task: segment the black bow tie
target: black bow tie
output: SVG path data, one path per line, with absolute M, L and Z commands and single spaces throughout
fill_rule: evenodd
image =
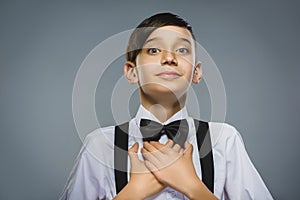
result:
M 169 139 L 173 139 L 174 143 L 179 144 L 183 149 L 184 147 L 184 142 L 186 141 L 189 129 L 188 124 L 186 119 L 174 121 L 166 125 L 163 125 L 154 121 L 146 119 L 141 119 L 140 124 L 140 128 L 143 138 L 144 141 L 158 141 L 163 134 L 167 135 Z

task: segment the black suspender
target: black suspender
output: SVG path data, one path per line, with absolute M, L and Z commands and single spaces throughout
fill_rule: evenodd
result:
M 206 186 L 210 189 L 210 191 L 214 192 L 214 170 L 212 150 L 211 141 L 208 123 L 194 119 L 195 127 L 197 131 L 197 141 L 200 158 L 201 167 L 202 175 L 202 180 Z M 117 195 L 123 188 L 127 183 L 127 166 L 128 152 L 127 154 L 128 148 L 128 130 L 129 122 L 124 123 L 115 127 L 115 139 L 114 144 L 115 142 L 114 157 L 114 169 L 116 189 Z
M 195 129 L 196 127 L 197 132 L 196 137 L 197 135 L 197 141 L 201 167 L 202 176 L 202 180 L 204 183 L 213 194 L 214 192 L 214 165 L 212 151 L 211 139 L 210 134 L 208 122 L 205 122 L 194 119 Z
M 115 127 L 115 133 L 114 160 L 114 172 L 115 176 L 116 192 L 119 193 L 127 183 L 127 168 L 128 148 L 128 128 L 129 124 L 128 122 L 121 125 Z

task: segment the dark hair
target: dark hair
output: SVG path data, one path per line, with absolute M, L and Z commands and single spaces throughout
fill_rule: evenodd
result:
M 142 49 L 143 46 L 146 40 L 153 31 L 160 27 L 172 25 L 185 28 L 190 32 L 194 40 L 195 40 L 191 25 L 184 19 L 180 17 L 177 15 L 170 13 L 160 13 L 152 16 L 142 21 L 135 29 L 132 33 L 129 39 L 126 53 L 126 57 L 127 61 L 130 61 L 134 63 L 136 62 L 136 58 Z

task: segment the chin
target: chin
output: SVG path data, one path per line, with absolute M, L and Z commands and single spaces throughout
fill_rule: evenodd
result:
M 166 85 L 154 84 L 150 84 L 141 88 L 142 92 L 148 96 L 160 98 L 166 96 L 164 97 L 170 96 L 168 97 L 176 96 L 178 100 L 182 95 L 187 93 L 188 89 L 188 87 L 180 87 L 172 85 Z

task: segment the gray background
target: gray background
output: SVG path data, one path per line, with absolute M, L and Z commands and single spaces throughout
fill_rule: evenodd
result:
M 8 1 L 0 1 L 0 156 L 0 199 L 58 199 L 82 143 L 76 131 L 72 115 L 72 88 L 77 71 L 82 61 L 95 46 L 111 35 L 133 28 L 144 18 L 161 11 L 172 11 L 186 18 L 193 25 L 195 34 L 198 40 L 215 61 L 222 75 L 225 84 L 227 97 L 227 109 L 226 122 L 235 126 L 241 133 L 250 156 L 271 192 L 276 199 L 297 199 L 299 177 L 298 170 L 300 166 L 299 152 L 299 126 L 300 96 L 299 92 L 300 78 L 299 62 L 300 50 L 299 3 L 295 1 L 198 1 L 125 1 L 121 2 L 79 1 L 68 2 L 50 1 Z M 114 124 L 110 107 L 110 93 L 115 82 L 122 73 L 122 65 L 125 57 L 119 57 L 108 69 L 105 76 L 99 83 L 96 98 L 96 107 L 101 126 Z M 200 93 L 201 118 L 210 120 L 209 98 L 206 91 L 205 82 L 198 86 Z M 133 113 L 136 109 L 137 94 L 132 99 L 130 108 Z

